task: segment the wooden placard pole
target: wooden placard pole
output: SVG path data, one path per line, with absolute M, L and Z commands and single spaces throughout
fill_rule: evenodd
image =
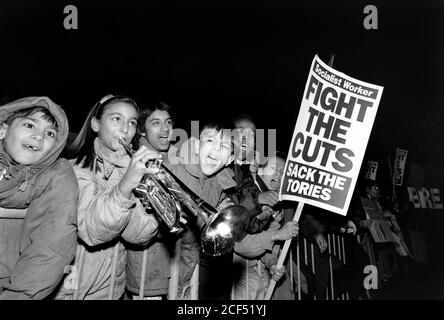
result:
M 278 269 L 282 268 L 284 262 L 291 243 L 292 239 L 291 237 L 290 239 L 286 240 L 278 260 L 276 267 Z M 275 280 L 271 279 L 270 282 L 265 298 L 265 300 L 270 300 L 275 288 L 276 282 Z M 304 204 L 303 202 L 299 202 L 294 216 L 292 220 L 298 222 L 301 215 L 301 214 Z

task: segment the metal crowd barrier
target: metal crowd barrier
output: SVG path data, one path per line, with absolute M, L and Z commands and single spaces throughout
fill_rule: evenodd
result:
M 339 296 L 335 295 L 334 273 L 332 257 L 336 258 L 345 265 L 347 263 L 345 242 L 343 236 L 338 234 L 331 233 L 326 235 L 327 245 L 326 251 L 329 253 L 329 281 L 326 288 L 326 300 L 349 300 L 349 292 L 344 293 Z M 297 268 L 296 273 L 297 282 L 296 286 L 297 296 L 297 300 L 302 300 L 301 287 L 301 261 L 311 270 L 313 276 L 316 276 L 316 269 L 315 250 L 319 250 L 316 244 L 310 243 L 299 233 L 300 238 L 295 241 L 296 245 L 296 264 Z M 301 257 L 301 246 L 303 249 L 303 257 Z M 290 274 L 294 276 L 294 272 L 290 270 Z M 289 261 L 293 261 L 291 255 Z M 318 298 L 314 295 L 314 301 Z
M 315 254 L 315 250 L 319 250 L 316 244 L 310 243 L 301 234 L 293 241 L 296 246 L 296 270 L 293 270 L 293 264 L 290 262 L 290 274 L 293 275 L 290 280 L 297 296 L 297 300 L 302 300 L 301 285 L 301 263 L 303 263 L 310 269 L 314 276 L 316 276 L 316 271 L 315 267 L 316 263 Z M 336 293 L 334 279 L 333 257 L 343 264 L 347 264 L 347 250 L 343 236 L 339 234 L 331 233 L 326 235 L 327 245 L 326 251 L 329 253 L 329 280 L 326 289 L 326 300 L 349 300 L 349 294 L 347 291 L 339 295 Z M 183 288 L 182 296 L 178 294 L 179 265 L 180 251 L 180 240 L 178 240 L 171 261 L 171 276 L 169 284 L 168 299 L 173 300 L 182 299 L 189 286 L 190 292 L 190 300 L 198 300 L 199 272 L 199 265 L 197 264 L 190 283 L 188 287 Z M 114 249 L 110 289 L 108 299 L 113 298 L 118 252 L 118 244 Z M 141 275 L 139 287 L 139 299 L 143 299 L 146 274 L 146 249 L 143 256 Z M 368 242 L 371 248 L 364 248 L 368 255 L 371 263 L 380 269 L 381 265 L 380 259 L 377 259 L 375 248 L 373 248 L 372 243 Z M 79 256 L 79 264 L 77 268 L 79 277 L 78 285 L 79 285 L 82 271 L 82 265 L 84 261 L 85 248 L 80 245 Z M 249 296 L 248 279 L 248 265 L 246 262 L 246 297 L 247 301 Z M 78 290 L 74 290 L 74 299 L 78 299 Z M 356 239 L 362 246 L 362 239 L 358 235 Z M 291 261 L 293 261 L 292 250 L 289 253 Z M 297 278 L 296 289 L 294 283 L 294 278 Z M 232 291 L 232 298 L 234 298 L 234 292 Z M 318 299 L 315 294 L 314 299 Z
M 332 233 L 326 235 L 327 243 L 327 251 L 329 254 L 329 282 L 326 289 L 326 300 L 349 300 L 349 292 L 343 293 L 339 296 L 335 293 L 334 278 L 334 273 L 332 261 L 333 256 L 345 265 L 347 262 L 347 255 L 344 237 L 341 235 Z M 296 275 L 297 282 L 296 286 L 297 296 L 297 300 L 302 300 L 301 287 L 301 271 L 300 266 L 303 261 L 311 270 L 314 276 L 316 275 L 315 264 L 315 257 L 314 250 L 318 250 L 313 243 L 309 243 L 302 235 L 299 235 L 300 239 L 294 240 L 296 244 L 296 262 L 297 270 L 292 270 L 294 266 L 290 262 L 290 269 L 292 288 L 294 288 L 294 275 Z M 175 250 L 171 260 L 171 276 L 169 285 L 168 300 L 182 299 L 188 287 L 183 288 L 182 296 L 178 296 L 179 261 L 180 253 L 180 240 L 177 241 Z M 190 300 L 198 300 L 199 272 L 199 265 L 197 264 L 195 269 L 189 286 L 190 292 Z M 145 280 L 145 269 L 143 266 L 139 289 L 140 287 L 139 298 L 143 298 L 143 288 Z M 246 295 L 245 299 L 248 300 L 249 295 L 248 280 L 248 264 L 246 259 L 245 267 L 246 275 Z M 300 245 L 303 247 L 303 257 L 301 257 Z M 289 252 L 291 261 L 293 262 L 292 251 Z M 234 290 L 232 290 L 231 297 L 234 298 Z
M 314 276 L 316 275 L 315 264 L 316 266 L 315 256 L 316 245 L 307 241 L 300 233 L 298 238 L 293 240 L 292 245 L 296 247 L 296 257 L 295 261 L 296 266 L 296 270 L 293 270 L 293 263 L 289 263 L 290 279 L 292 288 L 294 288 L 297 300 L 302 300 L 301 285 L 301 263 L 303 263 L 310 269 Z M 341 263 L 345 264 L 347 263 L 345 242 L 342 235 L 334 234 L 326 234 L 327 244 L 327 251 L 329 254 L 329 282 L 326 288 L 326 296 L 327 300 L 349 300 L 349 293 L 347 292 L 338 297 L 335 293 L 332 260 L 332 256 L 336 257 Z M 248 275 L 248 260 L 245 260 L 246 284 L 246 293 L 245 300 L 249 300 Z M 289 250 L 289 261 L 293 261 L 293 251 Z M 234 289 L 230 297 L 234 298 Z M 295 277 L 297 282 L 295 287 L 294 281 Z
M 340 296 L 335 293 L 334 273 L 332 257 L 334 257 L 344 264 L 347 264 L 347 251 L 343 235 L 332 233 L 326 234 L 327 244 L 327 251 L 329 254 L 329 281 L 326 290 L 326 300 L 349 300 L 349 293 L 347 292 L 341 294 Z M 295 295 L 297 292 L 297 299 L 302 301 L 301 286 L 301 261 L 310 269 L 314 276 L 316 276 L 315 264 L 315 256 L 316 244 L 310 243 L 300 234 L 298 238 L 293 240 L 293 245 L 296 244 L 296 262 L 297 270 L 293 270 L 293 264 L 290 262 L 290 269 L 292 288 L 294 288 L 294 276 L 297 280 Z M 171 261 L 171 276 L 169 285 L 168 296 L 168 300 L 175 300 L 182 297 L 178 297 L 179 263 L 180 253 L 180 240 L 178 240 Z M 358 235 L 356 239 L 359 244 L 363 247 L 369 257 L 371 264 L 377 267 L 378 271 L 383 269 L 382 261 L 378 254 L 377 249 L 373 246 L 372 241 L 367 241 L 366 246 L 362 242 L 362 238 Z M 77 300 L 79 295 L 79 290 L 86 249 L 80 245 L 75 254 L 79 257 L 77 266 L 78 276 L 72 299 Z M 108 296 L 109 300 L 113 299 L 119 248 L 118 243 L 113 250 L 110 290 Z M 24 219 L 27 210 L 5 209 L 0 207 L 0 219 Z M 199 267 L 197 264 L 190 283 L 190 300 L 198 300 L 199 271 Z M 139 288 L 139 299 L 143 299 L 146 274 L 146 268 L 147 254 L 145 249 L 143 256 L 142 267 L 142 271 Z M 382 272 L 378 272 L 379 276 L 379 283 L 381 283 Z M 290 249 L 290 261 L 293 261 L 292 252 Z M 303 249 L 303 257 L 301 257 L 301 246 Z M 247 299 L 248 297 L 248 278 L 247 280 Z M 187 288 L 183 288 L 182 296 Z
M 327 300 L 349 300 L 350 296 L 348 291 L 337 293 L 334 281 L 335 277 L 334 276 L 333 259 L 337 259 L 341 263 L 345 265 L 348 263 L 347 260 L 348 254 L 345 240 L 343 234 L 329 233 L 325 235 L 327 242 L 327 248 L 325 249 L 328 253 L 329 277 L 325 296 Z M 292 288 L 294 288 L 297 300 L 302 300 L 301 287 L 301 263 L 305 264 L 315 277 L 316 275 L 316 267 L 315 250 L 319 250 L 316 244 L 311 243 L 299 233 L 298 239 L 293 241 L 296 246 L 296 271 L 292 270 L 294 264 L 290 263 L 290 275 L 294 275 L 291 278 Z M 363 250 L 369 255 L 370 263 L 375 266 L 376 266 L 379 271 L 381 268 L 381 264 L 380 259 L 376 259 L 375 252 L 376 250 L 373 246 L 372 242 L 369 241 L 369 248 Z M 356 236 L 356 240 L 361 246 L 361 240 L 359 236 Z M 294 285 L 293 278 L 297 279 L 296 287 Z M 290 261 L 293 261 L 293 257 L 289 256 Z M 316 294 L 313 299 L 317 299 Z M 290 250 L 290 256 L 292 253 Z
M 293 263 L 289 264 L 290 272 L 291 276 L 290 280 L 297 300 L 302 300 L 301 283 L 301 266 L 302 262 L 316 277 L 316 259 L 315 250 L 318 250 L 317 245 L 309 242 L 300 233 L 298 238 L 293 240 L 292 246 L 296 245 L 296 270 L 293 270 Z M 343 235 L 332 233 L 326 234 L 327 246 L 326 251 L 328 252 L 329 278 L 325 296 L 327 300 L 350 300 L 349 291 L 338 294 L 334 282 L 334 278 L 333 257 L 346 266 L 348 254 L 345 240 Z M 189 300 L 198 300 L 199 274 L 199 265 L 197 264 L 189 285 L 183 289 L 183 291 L 180 296 L 178 292 L 180 250 L 180 240 L 177 241 L 173 256 L 171 258 L 171 277 L 169 282 L 168 299 L 171 300 L 183 299 L 186 292 L 189 288 L 190 291 Z M 374 247 L 372 241 L 368 241 L 364 244 L 361 237 L 357 235 L 356 240 L 363 248 L 370 260 L 370 264 L 376 266 L 378 271 L 378 288 L 381 288 L 383 273 L 379 271 L 387 267 L 383 265 L 383 261 L 377 248 Z M 108 299 L 113 299 L 119 245 L 116 245 L 114 249 L 110 289 Z M 139 288 L 139 299 L 144 299 L 144 290 L 146 275 L 146 266 L 147 254 L 145 249 L 143 256 L 142 267 Z M 78 265 L 77 268 L 79 277 L 77 285 L 80 284 L 83 263 L 84 263 L 85 248 L 80 245 Z M 246 275 L 246 295 L 245 299 L 248 300 L 249 295 L 248 280 L 248 264 L 246 259 L 245 267 Z M 74 299 L 78 299 L 78 288 L 74 292 Z M 289 250 L 290 261 L 293 261 L 292 250 Z M 234 299 L 234 290 L 232 290 L 231 298 Z M 297 284 L 293 283 L 296 278 Z M 315 294 L 314 299 L 318 299 Z

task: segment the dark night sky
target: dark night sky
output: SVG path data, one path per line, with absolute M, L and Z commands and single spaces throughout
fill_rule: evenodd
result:
M 0 73 L 0 100 L 5 102 L 28 95 L 46 95 L 63 106 L 69 117 L 72 131 L 77 132 L 92 105 L 104 95 L 111 92 L 127 94 L 143 104 L 162 99 L 176 110 L 177 125 L 188 130 L 190 120 L 228 119 L 240 111 L 254 115 L 260 128 L 278 128 L 278 148 L 287 151 L 297 116 L 311 61 L 316 53 L 326 62 L 335 53 L 334 67 L 350 76 L 385 87 L 368 148 L 367 157 L 381 161 L 398 146 L 409 150 L 410 161 L 444 164 L 444 130 L 441 122 L 444 118 L 443 100 L 444 96 L 444 3 L 437 1 L 300 1 L 293 0 L 215 1 L 203 0 L 49 1 L 2 0 L 0 6 Z M 70 3 L 76 5 L 79 13 L 79 30 L 63 29 L 63 8 Z M 362 9 L 369 3 L 377 6 L 379 14 L 379 30 L 365 30 L 362 23 L 365 16 Z

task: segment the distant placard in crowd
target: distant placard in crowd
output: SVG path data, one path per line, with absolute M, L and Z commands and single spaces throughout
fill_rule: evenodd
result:
M 373 239 L 376 243 L 379 243 L 394 242 L 394 238 L 389 225 L 386 221 L 380 220 L 373 220 L 369 228 L 370 233 Z
M 376 243 L 389 242 L 393 242 L 393 237 L 390 231 L 390 226 L 387 221 L 383 214 L 382 210 L 378 206 L 375 201 L 374 201 L 369 198 L 360 196 L 360 200 L 366 215 L 366 219 L 372 223 L 369 226 L 369 230 L 371 235 L 373 239 Z
M 394 166 L 393 179 L 393 184 L 396 186 L 401 186 L 403 180 L 404 172 L 407 156 L 408 151 L 398 148 L 396 150 Z
M 423 187 L 419 188 L 409 186 L 407 188 L 409 199 L 415 209 L 435 209 L 439 210 L 443 209 L 443 206 L 441 198 L 440 189 L 438 188 L 427 188 Z
M 342 215 L 346 215 L 359 172 L 372 127 L 378 108 L 382 93 L 383 87 L 364 82 L 346 75 L 328 66 L 315 55 L 312 63 L 288 154 L 284 176 L 281 186 L 280 196 L 281 200 L 299 201 L 331 211 Z
M 372 161 L 367 161 L 366 169 L 365 174 L 365 179 L 369 179 L 375 181 L 376 181 L 376 177 L 378 166 L 378 162 Z
M 412 209 L 424 210 L 443 210 L 444 208 L 442 200 L 441 191 L 444 187 L 444 165 L 422 164 L 418 164 L 411 162 L 409 166 L 408 175 L 405 180 L 407 194 Z

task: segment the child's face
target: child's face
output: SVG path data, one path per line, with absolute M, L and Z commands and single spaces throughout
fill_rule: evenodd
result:
M 196 141 L 197 143 L 196 150 L 199 150 L 199 161 L 200 167 L 204 175 L 210 176 L 218 172 L 222 168 L 227 165 L 233 160 L 231 142 L 231 135 L 223 135 L 223 131 L 218 132 L 213 129 L 208 129 L 203 131 L 200 138 L 200 142 Z
M 169 149 L 170 143 L 172 137 L 173 129 L 173 125 L 172 120 L 168 112 L 163 110 L 155 110 L 147 119 L 145 123 L 146 138 L 150 145 L 157 151 L 166 151 Z
M 264 168 L 259 169 L 258 173 L 261 177 L 269 189 L 276 191 L 279 189 L 285 166 L 285 161 L 278 157 L 270 157 L 267 164 Z
M 128 143 L 130 143 L 136 132 L 138 114 L 136 109 L 130 104 L 122 102 L 114 102 L 106 106 L 100 120 L 94 118 L 91 123 L 91 126 L 94 131 L 98 133 L 98 136 L 103 147 L 109 151 L 114 152 L 125 148 L 118 142 L 119 138 L 123 138 Z
M 242 119 L 235 123 L 235 127 L 238 131 L 239 134 L 235 136 L 234 143 L 234 154 L 237 160 L 244 160 L 254 151 L 255 143 L 254 138 L 255 140 L 255 132 L 256 128 L 254 124 L 250 121 L 246 119 Z
M 37 112 L 24 118 L 15 118 L 9 126 L 5 124 L 0 128 L 0 140 L 4 140 L 4 146 L 5 150 L 13 160 L 20 164 L 29 165 L 37 163 L 44 158 L 55 145 L 57 132 L 55 126 L 43 118 L 44 114 L 41 112 Z

